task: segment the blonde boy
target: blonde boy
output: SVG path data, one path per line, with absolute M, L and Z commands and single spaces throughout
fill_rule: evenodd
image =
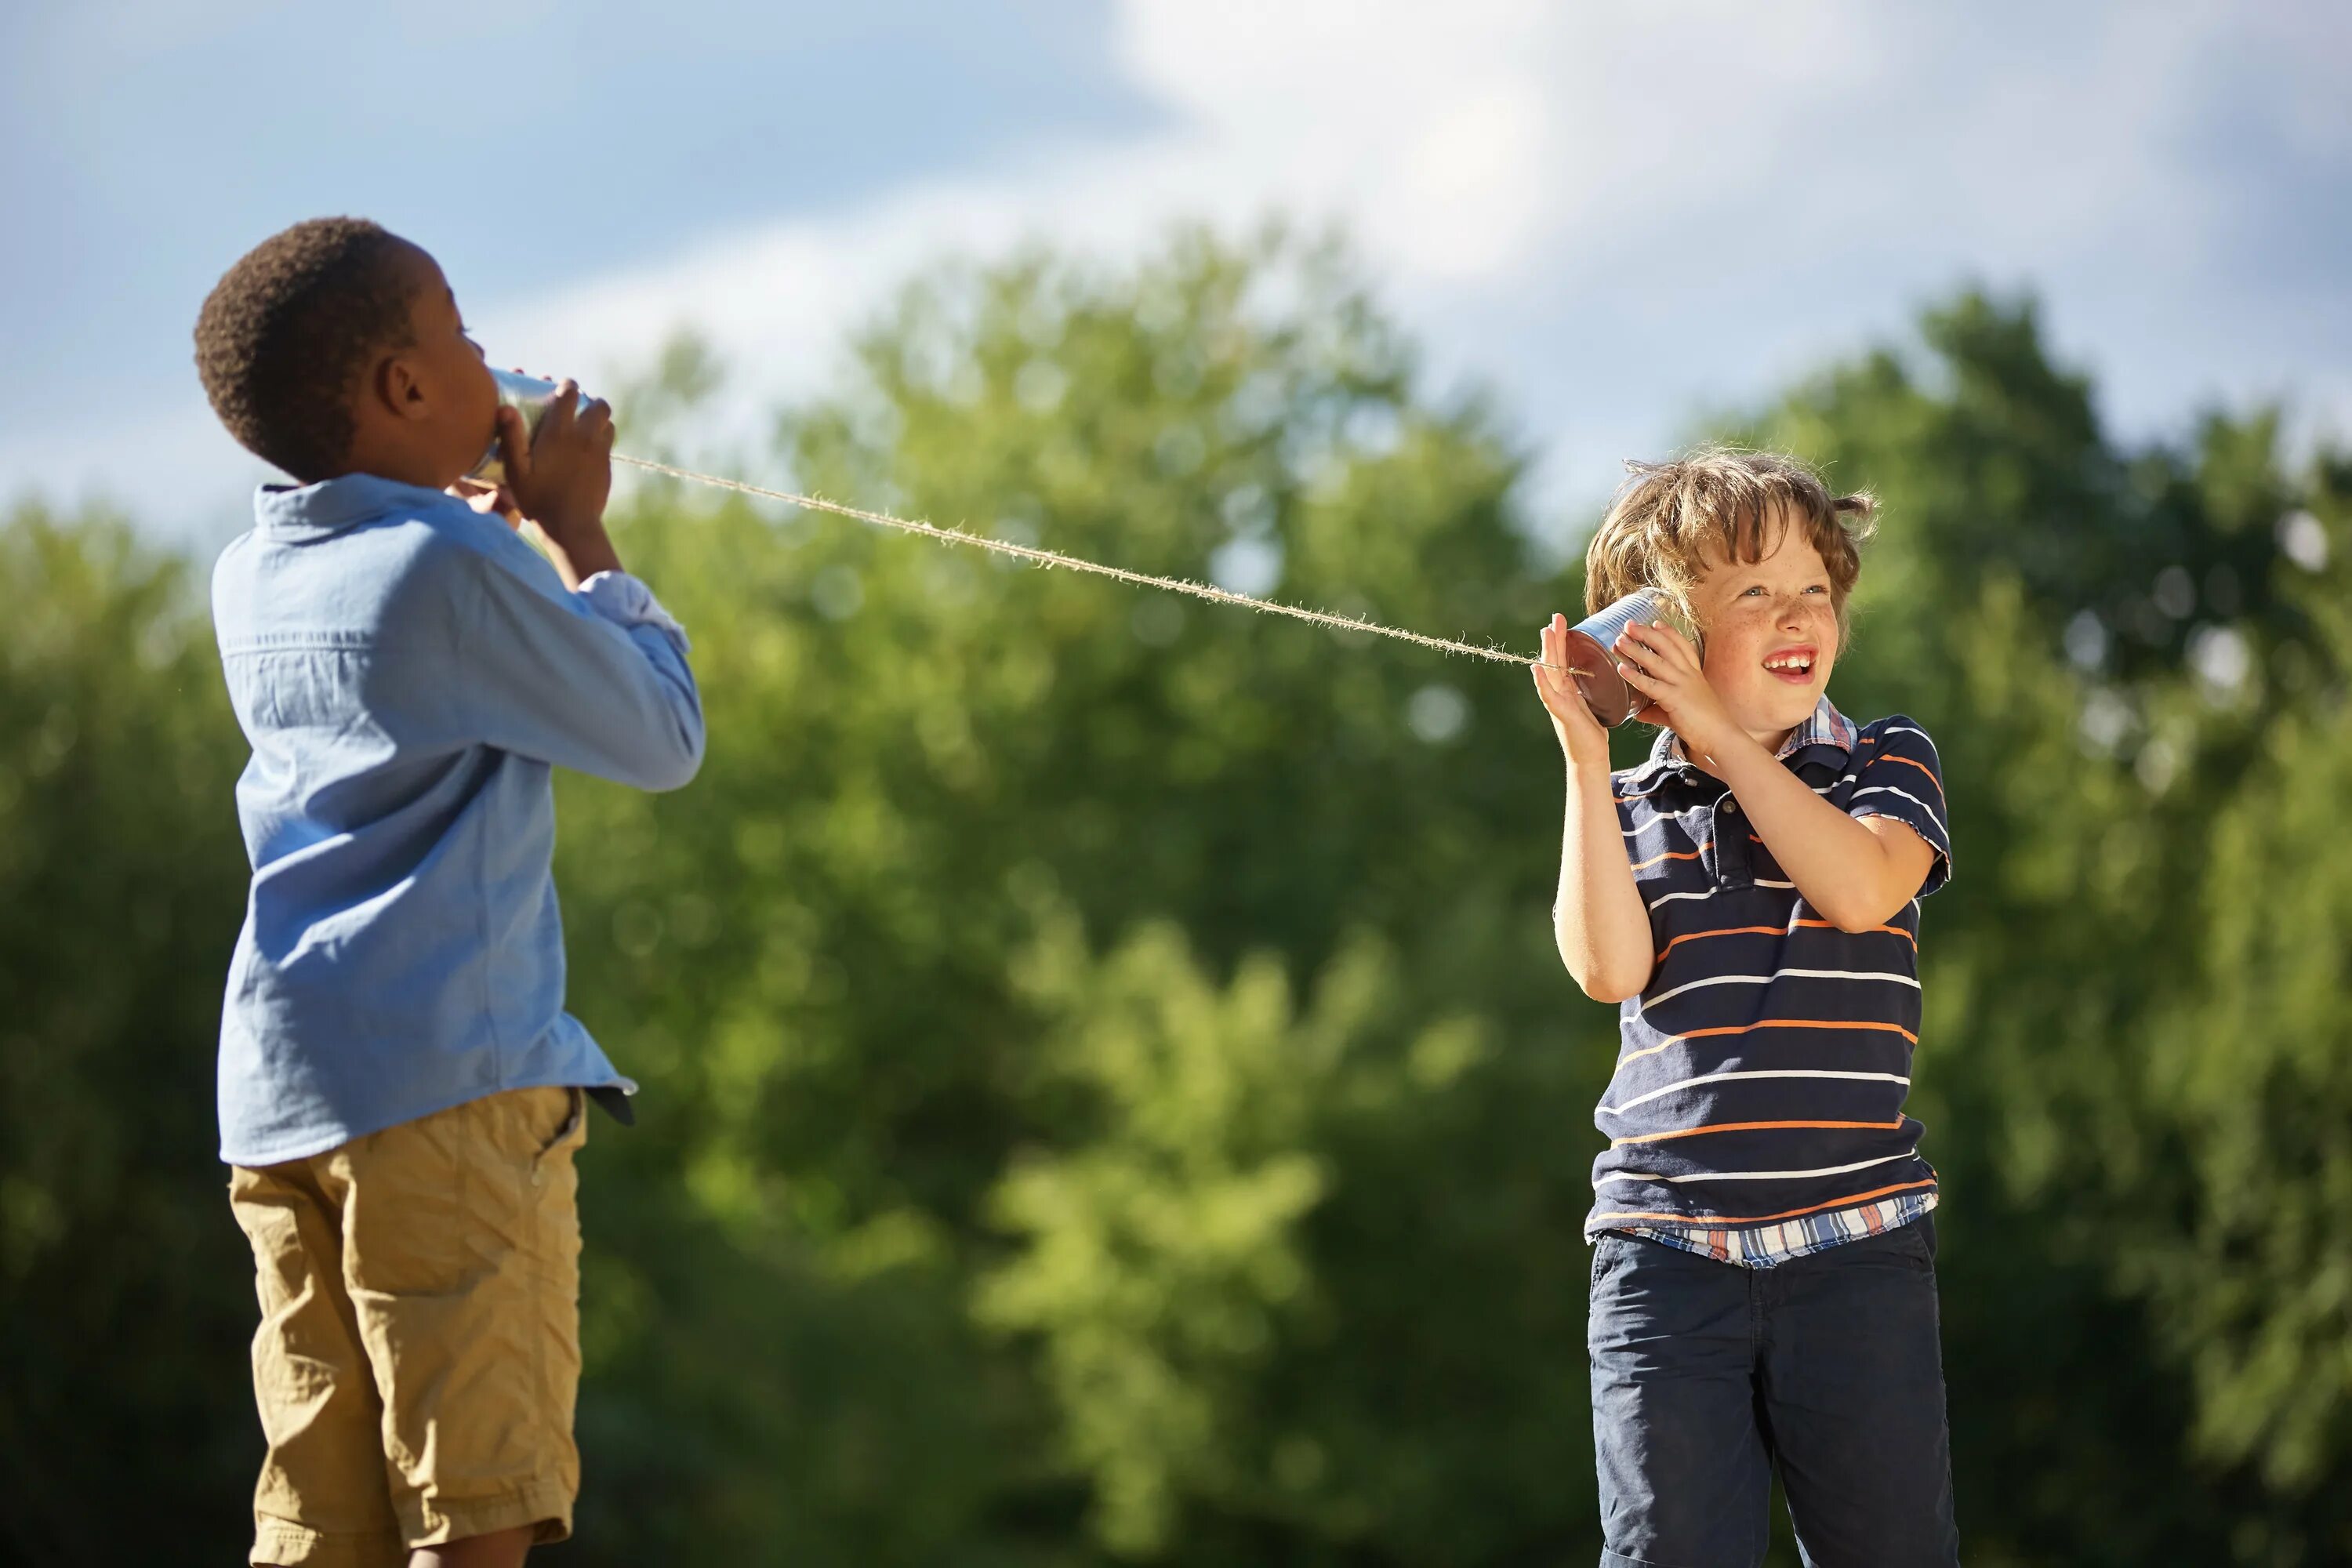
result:
M 1866 496 L 1835 497 L 1802 465 L 1764 454 L 1709 448 L 1675 462 L 1635 466 L 1588 551 L 1589 609 L 1643 586 L 1660 590 L 1697 639 L 1665 626 L 1633 626 L 1613 650 L 1660 734 L 1643 765 L 1612 774 L 1605 737 L 1566 674 L 1565 616 L 1545 627 L 1537 685 L 1567 759 L 1567 807 L 1554 935 L 1562 959 L 1588 995 L 1620 1006 L 1621 1055 L 1595 1117 L 1607 1138 L 1584 1230 L 1596 1247 L 1589 1325 L 1605 1566 L 1760 1564 L 1772 1471 L 1781 1476 L 1803 1559 L 1812 1568 L 1922 1568 L 1958 1563 L 1934 1278 L 1936 1173 L 1916 1152 L 1921 1126 L 1903 1113 L 1920 1019 L 1918 902 L 1948 877 L 1950 845 L 1937 751 L 1921 726 L 1901 714 L 1855 726 L 1827 698 L 1873 505 Z

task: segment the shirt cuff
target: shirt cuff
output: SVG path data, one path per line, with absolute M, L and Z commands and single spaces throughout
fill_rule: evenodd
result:
M 644 626 L 653 626 L 675 638 L 682 648 L 690 646 L 684 628 L 662 605 L 646 584 L 627 572 L 609 570 L 593 574 L 582 584 L 578 593 L 599 616 L 625 628 Z

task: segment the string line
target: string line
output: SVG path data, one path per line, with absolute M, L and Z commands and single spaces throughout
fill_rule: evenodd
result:
M 1283 616 L 1335 629 L 1389 637 L 1438 651 L 1515 665 L 1549 668 L 1544 662 L 1496 647 L 1431 636 L 1375 622 L 1241 594 L 1200 582 L 1128 570 L 1054 551 L 846 505 L 822 497 L 778 490 L 615 452 L 612 460 L 662 476 L 786 503 L 802 509 L 828 512 L 873 525 L 1022 559 L 1049 569 L 1058 567 L 1273 615 Z

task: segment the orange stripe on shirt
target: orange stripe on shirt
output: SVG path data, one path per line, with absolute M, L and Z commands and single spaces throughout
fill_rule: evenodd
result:
M 1906 929 L 1889 924 L 1867 928 L 1868 932 L 1887 932 L 1905 936 L 1916 948 L 1917 944 L 1916 935 Z M 1835 929 L 1834 922 L 1824 920 L 1807 920 L 1800 919 L 1792 923 L 1797 927 Z
M 1782 928 L 1776 924 L 1735 928 L 1723 928 L 1714 931 L 1691 932 L 1674 938 L 1654 957 L 1654 963 L 1662 962 L 1674 948 L 1683 942 L 1702 938 L 1733 934 L 1784 934 Z
M 1670 1037 L 1655 1045 L 1632 1052 L 1620 1058 L 1617 1064 L 1620 1068 L 1626 1063 L 1663 1050 L 1682 1042 L 1682 1036 Z
M 1916 1036 L 1897 1025 L 1886 1022 L 1796 1019 L 1783 1020 L 1760 1020 L 1747 1026 L 1730 1026 L 1680 1031 L 1677 1037 L 1685 1039 L 1748 1032 L 1755 1029 L 1776 1027 L 1798 1027 L 1863 1030 L 1898 1033 L 1915 1046 L 1918 1043 Z
M 1882 753 L 1878 761 L 1898 763 L 1915 767 L 1926 774 L 1937 786 L 1940 799 L 1944 793 L 1939 779 L 1934 770 L 1912 759 L 1890 753 Z
M 1698 858 L 1706 850 L 1713 847 L 1712 840 L 1696 850 L 1686 852 L 1667 852 L 1632 866 L 1631 870 L 1637 871 L 1667 860 L 1687 860 Z
M 1655 1220 L 1685 1225 L 1747 1225 L 1783 1220 L 1864 1202 L 1899 1192 L 1937 1185 L 1935 1178 L 1895 1184 L 1806 1207 L 1759 1216 L 1736 1216 L 1636 1213 L 1610 1213 L 1591 1216 L 1594 1222 Z
M 1850 1130 L 1900 1131 L 1903 1123 L 1900 1118 L 1885 1123 L 1843 1121 L 1777 1121 L 1706 1124 L 1703 1126 L 1617 1138 L 1612 1141 L 1612 1148 L 1659 1142 L 1707 1133 L 1758 1130 Z
M 1748 1032 L 1758 1029 L 1775 1027 L 1804 1027 L 1891 1032 L 1901 1035 L 1915 1047 L 1918 1043 L 1916 1036 L 1895 1024 L 1874 1021 L 1765 1020 L 1744 1026 L 1728 1026 L 1681 1031 L 1652 1046 L 1621 1056 L 1617 1067 L 1690 1039 Z

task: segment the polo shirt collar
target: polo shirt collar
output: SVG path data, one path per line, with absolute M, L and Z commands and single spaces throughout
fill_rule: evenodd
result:
M 1848 757 L 1856 744 L 1859 730 L 1823 694 L 1811 715 L 1790 732 L 1775 757 L 1784 763 L 1809 746 L 1827 746 Z M 1698 771 L 1683 755 L 1674 731 L 1661 728 L 1646 760 L 1623 776 L 1621 798 L 1653 792 L 1678 771 Z

